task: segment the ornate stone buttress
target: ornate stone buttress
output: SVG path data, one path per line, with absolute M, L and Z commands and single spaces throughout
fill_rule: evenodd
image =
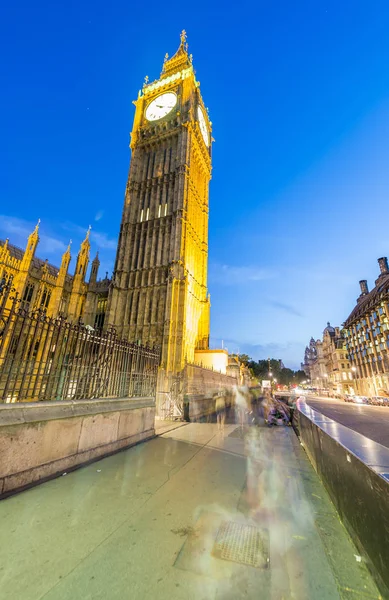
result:
M 186 362 L 193 362 L 195 348 L 208 349 L 210 304 L 207 288 L 208 232 L 208 198 L 211 173 L 211 124 L 200 93 L 199 83 L 196 79 L 191 57 L 187 51 L 186 34 L 182 31 L 180 47 L 171 59 L 166 55 L 160 79 L 150 83 L 147 77 L 135 103 L 136 108 L 130 146 L 132 151 L 113 278 L 109 300 L 107 325 L 114 325 L 118 333 L 131 341 L 162 346 L 161 366 L 168 372 L 179 372 Z

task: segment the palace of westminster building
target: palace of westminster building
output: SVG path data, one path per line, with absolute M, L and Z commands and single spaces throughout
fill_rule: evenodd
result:
M 71 257 L 69 245 L 58 268 L 39 258 L 39 222 L 29 237 L 24 251 L 14 246 L 7 240 L 0 242 L 0 281 L 6 282 L 11 277 L 22 306 L 31 310 L 44 309 L 48 317 L 61 316 L 74 323 L 78 322 L 99 329 L 113 326 L 120 337 L 132 342 L 161 347 L 161 367 L 168 372 L 177 373 L 188 363 L 209 362 L 210 299 L 207 289 L 208 235 L 208 199 L 211 174 L 211 123 L 204 105 L 186 41 L 186 33 L 182 32 L 180 46 L 172 58 L 165 56 L 160 78 L 151 83 L 147 77 L 135 103 L 135 113 L 130 145 L 132 154 L 125 195 L 114 270 L 112 279 L 98 280 L 99 257 L 93 259 L 88 280 L 87 273 L 90 257 L 89 229 L 79 250 L 73 276 L 68 273 Z

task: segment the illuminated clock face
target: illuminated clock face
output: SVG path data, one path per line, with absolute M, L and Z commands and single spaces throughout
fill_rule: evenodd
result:
M 198 119 L 201 133 L 205 142 L 206 146 L 209 146 L 209 135 L 204 115 L 203 111 L 200 105 L 197 108 Z
M 168 114 L 173 109 L 177 102 L 177 97 L 175 93 L 171 92 L 166 93 L 162 94 L 153 100 L 148 106 L 146 110 L 145 115 L 146 119 L 150 121 L 154 121 L 162 118 Z

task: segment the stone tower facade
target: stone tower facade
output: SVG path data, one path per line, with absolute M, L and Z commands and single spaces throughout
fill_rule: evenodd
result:
M 199 83 L 196 79 L 191 56 L 187 52 L 186 34 L 182 31 L 180 47 L 171 59 L 166 54 L 160 78 L 149 84 L 148 77 L 134 104 L 136 108 L 130 146 L 132 154 L 126 190 L 112 286 L 109 300 L 107 325 L 114 325 L 118 333 L 131 341 L 162 346 L 161 367 L 168 372 L 178 373 L 187 362 L 194 362 L 195 349 L 208 349 L 210 304 L 207 288 L 208 232 L 208 197 L 211 172 L 211 124 L 200 93 Z

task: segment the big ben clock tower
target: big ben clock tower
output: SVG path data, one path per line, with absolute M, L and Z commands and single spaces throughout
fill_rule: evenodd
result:
M 131 341 L 151 345 L 159 345 L 162 349 L 161 365 L 167 372 L 178 373 L 187 362 L 194 362 L 195 349 L 208 349 L 209 331 L 209 299 L 207 291 L 208 227 L 208 192 L 211 173 L 211 124 L 200 93 L 199 83 L 196 79 L 191 57 L 187 51 L 186 34 L 182 31 L 180 47 L 171 59 L 166 54 L 160 79 L 150 83 L 147 79 L 134 104 L 136 108 L 130 146 L 132 154 L 127 184 L 108 312 L 108 325 L 114 325 L 119 334 Z

